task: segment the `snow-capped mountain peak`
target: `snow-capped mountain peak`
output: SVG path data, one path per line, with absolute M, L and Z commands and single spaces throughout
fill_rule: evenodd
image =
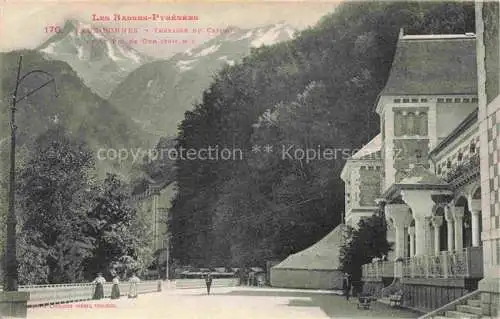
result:
M 206 68 L 207 64 L 220 66 L 226 64 L 232 65 L 238 62 L 242 58 L 250 53 L 250 48 L 259 47 L 265 45 L 272 45 L 276 43 L 293 39 L 296 29 L 283 22 L 251 29 L 242 29 L 234 26 L 226 28 L 224 32 L 199 46 L 178 54 L 171 58 L 180 72 L 185 72 L 195 69 L 197 64 L 202 65 Z
M 123 40 L 114 38 L 117 33 L 115 28 L 110 28 L 94 26 L 75 20 L 67 20 L 60 32 L 56 33 L 41 45 L 37 49 L 44 54 L 48 58 L 67 62 L 79 75 L 83 79 L 85 83 L 103 97 L 108 97 L 114 87 L 132 71 L 143 64 L 153 60 L 153 59 L 140 53 L 136 50 L 126 44 Z

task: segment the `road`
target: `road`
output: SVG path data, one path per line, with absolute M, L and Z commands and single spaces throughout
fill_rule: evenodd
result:
M 375 302 L 370 310 L 357 310 L 357 299 L 346 300 L 342 297 L 328 292 L 317 291 L 264 288 L 236 287 L 232 288 L 215 288 L 209 297 L 203 289 L 166 289 L 159 293 L 141 295 L 136 299 L 129 299 L 92 301 L 49 307 L 28 309 L 28 319 L 81 319 L 85 318 L 96 319 L 106 318 L 121 319 L 125 318 L 150 319 L 251 319 L 258 318 L 281 319 L 363 318 L 417 318 L 418 314 L 405 310 L 393 309 L 386 305 Z

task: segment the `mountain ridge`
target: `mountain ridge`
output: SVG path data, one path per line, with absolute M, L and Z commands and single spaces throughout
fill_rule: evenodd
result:
M 143 64 L 154 60 L 155 59 L 131 47 L 124 41 L 113 36 L 113 33 L 102 33 L 103 28 L 84 23 L 74 19 L 68 19 L 61 29 L 35 49 L 40 52 L 46 57 L 51 59 L 64 61 L 70 65 L 82 79 L 84 83 L 100 96 L 106 98 L 110 95 L 112 90 L 131 72 Z
M 109 98 L 110 102 L 118 106 L 145 130 L 159 137 L 164 136 L 176 135 L 178 123 L 183 119 L 185 111 L 192 109 L 193 104 L 200 100 L 204 90 L 207 89 L 213 78 L 223 67 L 235 65 L 250 53 L 252 49 L 285 41 L 292 39 L 297 30 L 282 22 L 251 29 L 244 29 L 237 27 L 228 27 L 227 31 L 205 42 L 198 46 L 176 54 L 169 58 L 146 63 L 132 72 L 114 89 Z M 141 105 L 140 110 L 135 106 Z

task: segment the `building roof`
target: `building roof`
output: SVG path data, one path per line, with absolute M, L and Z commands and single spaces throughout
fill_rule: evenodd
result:
M 430 185 L 434 186 L 438 185 L 444 185 L 442 186 L 448 185 L 448 183 L 436 175 L 431 172 L 426 168 L 422 165 L 416 165 L 409 170 L 406 177 L 401 180 L 400 184 L 411 184 Z
M 435 147 L 430 151 L 429 156 L 432 157 L 436 155 L 461 136 L 461 134 L 478 122 L 478 108 L 477 108 L 466 117 L 458 126 Z
M 336 270 L 340 268 L 340 263 L 339 259 L 341 246 L 343 242 L 343 237 L 345 226 L 344 224 L 340 224 L 322 239 L 308 248 L 295 254 L 289 256 L 279 264 L 273 267 L 279 269 L 291 269 L 314 270 Z
M 348 176 L 348 172 L 349 162 L 355 161 L 372 160 L 381 160 L 382 137 L 380 133 L 374 138 L 348 159 L 341 172 L 341 179 L 346 180 Z
M 449 94 L 477 94 L 476 40 L 475 35 L 466 35 L 437 35 L 415 36 L 400 36 L 397 46 L 390 74 L 382 95 L 426 95 Z
M 374 156 L 377 156 L 377 152 L 380 152 L 382 144 L 382 138 L 381 134 L 379 134 L 376 136 L 351 157 L 351 159 L 371 159 L 380 158 L 380 156 L 376 157 Z

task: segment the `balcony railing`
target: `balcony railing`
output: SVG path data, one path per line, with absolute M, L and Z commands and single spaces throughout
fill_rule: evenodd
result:
M 482 247 L 470 247 L 457 252 L 452 252 L 444 251 L 438 256 L 427 255 L 410 257 L 402 260 L 402 278 L 482 278 L 483 274 Z M 373 281 L 378 281 L 385 277 L 387 278 L 394 277 L 395 262 L 383 261 L 377 261 L 362 266 L 362 275 L 364 280 Z
M 362 265 L 362 274 L 363 278 L 368 280 L 375 281 L 380 281 L 384 277 L 389 278 L 394 277 L 394 262 L 386 261 L 376 261 L 369 264 Z
M 409 258 L 403 259 L 403 278 L 480 278 L 483 276 L 482 261 L 482 247 L 471 247 L 455 252 L 442 251 L 439 256 L 416 256 Z

